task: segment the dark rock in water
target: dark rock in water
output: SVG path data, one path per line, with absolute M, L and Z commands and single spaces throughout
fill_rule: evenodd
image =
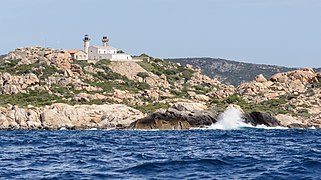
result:
M 279 122 L 277 120 L 273 115 L 269 113 L 259 112 L 251 112 L 253 113 L 245 114 L 244 117 L 246 123 L 250 123 L 254 126 L 260 125 L 264 125 L 269 127 L 273 127 L 280 126 Z
M 185 111 L 179 111 L 175 109 L 171 108 L 167 109 L 169 110 L 164 111 L 156 112 L 142 119 L 136 121 L 132 123 L 129 127 L 129 129 L 163 129 L 161 130 L 170 129 L 175 129 L 180 130 L 185 129 L 189 129 L 192 127 L 201 127 L 208 126 L 216 122 L 218 114 L 208 111 L 191 111 L 193 112 Z
M 201 127 L 208 126 L 212 125 L 212 124 L 217 122 L 217 119 L 218 115 L 219 114 L 208 111 L 194 111 L 196 112 L 187 113 L 188 117 L 186 118 L 188 122 L 189 122 L 192 127 Z

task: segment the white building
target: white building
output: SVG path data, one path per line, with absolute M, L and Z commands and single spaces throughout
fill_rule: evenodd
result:
M 93 60 L 108 59 L 112 61 L 125 61 L 132 60 L 132 58 L 130 55 L 120 52 L 115 48 L 108 45 L 109 39 L 108 40 L 107 36 L 104 36 L 102 40 L 103 46 L 90 46 L 90 40 L 88 36 L 89 35 L 85 35 L 85 38 L 83 39 L 84 43 L 84 50 L 87 54 L 87 59 L 89 60 Z

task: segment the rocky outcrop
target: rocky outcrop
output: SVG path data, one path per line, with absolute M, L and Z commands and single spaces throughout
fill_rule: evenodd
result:
M 73 97 L 73 100 L 80 102 L 82 101 L 89 102 L 93 100 L 103 100 L 107 99 L 107 97 L 103 95 L 97 93 L 93 94 L 81 93 L 77 94 Z
M 214 85 L 216 86 L 220 84 L 220 83 L 217 79 L 213 79 L 203 74 L 202 74 L 200 69 L 193 69 L 192 67 L 188 66 L 186 67 L 195 71 L 190 79 L 187 83 L 191 84 L 193 86 L 201 84 L 205 84 Z
M 227 98 L 232 95 L 236 92 L 235 87 L 231 85 L 221 85 L 215 90 L 217 91 L 212 91 L 206 94 L 208 97 L 216 99 L 223 99 Z
M 175 103 L 170 107 L 179 111 L 191 111 L 189 112 L 196 111 L 203 111 L 207 109 L 207 106 L 205 104 L 193 102 L 194 103 L 188 102 L 179 102 Z
M 273 127 L 280 126 L 280 124 L 276 118 L 272 115 L 270 113 L 260 112 L 252 112 L 248 114 L 244 114 L 244 118 L 246 123 L 249 123 L 253 125 L 253 126 L 264 125 L 269 127 Z
M 137 110 L 121 104 L 89 105 L 77 105 L 73 106 L 65 104 L 58 103 L 43 108 L 29 109 L 15 107 L 3 108 L 0 109 L 0 129 L 58 129 L 62 128 L 73 129 L 85 129 L 89 128 L 110 129 L 120 129 L 128 126 L 136 120 L 144 117 L 143 113 Z
M 293 81 L 298 80 L 303 84 L 309 84 L 317 80 L 316 77 L 317 75 L 312 68 L 303 68 L 303 69 L 291 71 L 283 73 L 279 73 L 274 75 L 270 78 L 271 81 L 276 82 L 286 83 L 290 81 Z
M 127 77 L 128 79 L 135 80 L 138 73 L 147 73 L 147 71 L 138 64 L 135 62 L 125 61 L 121 61 L 123 62 L 111 62 L 110 66 L 109 67 L 115 72 Z
M 256 103 L 268 100 L 275 99 L 281 96 L 288 94 L 294 94 L 298 95 L 298 94 L 306 92 L 308 88 L 308 86 L 317 81 L 318 81 L 317 74 L 312 70 L 314 69 L 306 68 L 304 69 L 296 70 L 283 73 L 279 73 L 272 76 L 270 80 L 266 80 L 262 75 L 258 75 L 254 81 L 247 82 L 240 85 L 236 90 L 241 94 L 243 98 L 251 102 L 255 102 Z
M 138 120 L 132 123 L 129 127 L 129 129 L 155 129 L 168 130 L 177 129 L 175 130 L 189 129 L 195 127 L 203 127 L 211 125 L 217 121 L 218 114 L 210 111 L 205 111 L 206 108 L 201 105 L 197 103 L 179 103 L 172 106 L 172 107 L 166 110 L 162 110 L 154 113 L 144 118 Z M 197 110 L 192 110 L 193 107 L 196 107 Z
M 17 75 L 12 75 L 8 73 L 0 73 L 0 93 L 10 95 L 20 93 L 26 93 L 28 89 L 29 89 L 33 86 L 37 85 L 39 83 L 39 79 L 38 78 L 35 74 L 31 73 L 19 76 Z
M 40 115 L 40 111 L 37 109 L 26 109 L 20 108 L 16 106 L 10 106 L 6 108 L 1 106 L 0 110 L 0 129 L 41 129 L 42 125 L 41 126 Z
M 66 51 L 49 48 L 35 47 L 29 47 L 25 48 L 18 48 L 8 54 L 4 59 L 7 60 L 12 60 L 12 59 L 16 60 L 20 60 L 18 64 L 22 64 L 26 65 L 29 64 L 33 64 L 39 61 L 44 62 L 48 64 L 53 64 L 58 68 L 62 70 L 70 70 L 71 68 L 71 63 L 70 65 L 71 59 L 71 55 L 67 52 Z
M 269 113 L 261 112 L 251 112 L 253 113 L 245 114 L 244 117 L 246 123 L 251 123 L 253 126 L 264 125 L 268 127 L 275 127 L 279 126 L 281 127 L 296 128 L 300 128 L 319 127 L 321 122 L 317 122 L 313 123 L 312 121 L 303 120 L 299 118 L 291 116 L 292 115 L 279 114 L 275 116 Z
M 163 91 L 157 88 L 152 88 L 148 90 L 146 90 L 137 96 L 147 98 L 155 102 L 159 101 L 160 97 L 167 98 L 172 98 L 175 96 L 172 94 L 167 90 Z
M 267 79 L 262 75 L 264 74 L 259 74 L 261 75 L 256 76 L 255 81 L 258 82 L 262 83 L 267 82 Z
M 277 120 L 280 125 L 280 126 L 292 128 L 304 128 L 302 127 L 306 128 L 310 126 L 309 125 L 304 123 L 303 121 L 298 119 L 294 117 L 289 115 L 279 114 L 275 116 L 276 121 Z
M 123 61 L 121 62 L 111 62 L 111 63 L 109 67 L 115 72 L 127 77 L 128 79 L 146 83 L 150 85 L 151 86 L 155 86 L 167 88 L 169 87 L 169 84 L 166 78 L 166 76 L 158 76 L 152 73 L 153 72 L 148 72 L 143 68 L 136 62 L 127 61 Z M 146 73 L 147 76 L 143 78 L 138 76 L 139 73 Z
M 122 128 L 126 127 L 135 120 L 143 117 L 143 113 L 139 111 L 122 104 L 102 105 L 80 105 L 72 106 L 64 104 L 55 104 L 45 108 L 42 112 L 41 117 L 44 128 L 53 129 L 58 129 L 62 127 L 81 129 L 86 128 Z

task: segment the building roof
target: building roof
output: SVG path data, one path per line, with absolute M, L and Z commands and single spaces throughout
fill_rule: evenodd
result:
M 73 50 L 67 50 L 65 51 L 71 54 L 74 54 L 80 52 L 87 53 L 81 50 L 75 49 Z
M 110 50 L 118 50 L 116 48 L 109 46 L 91 46 L 99 49 Z

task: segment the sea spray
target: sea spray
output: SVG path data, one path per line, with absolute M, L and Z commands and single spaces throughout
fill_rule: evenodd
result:
M 245 123 L 243 117 L 242 119 L 242 114 L 243 114 L 239 108 L 232 107 L 228 107 L 219 117 L 219 121 L 214 124 L 208 127 L 208 129 L 220 129 L 224 130 L 235 129 L 239 129 L 242 127 L 253 127 L 252 125 Z

